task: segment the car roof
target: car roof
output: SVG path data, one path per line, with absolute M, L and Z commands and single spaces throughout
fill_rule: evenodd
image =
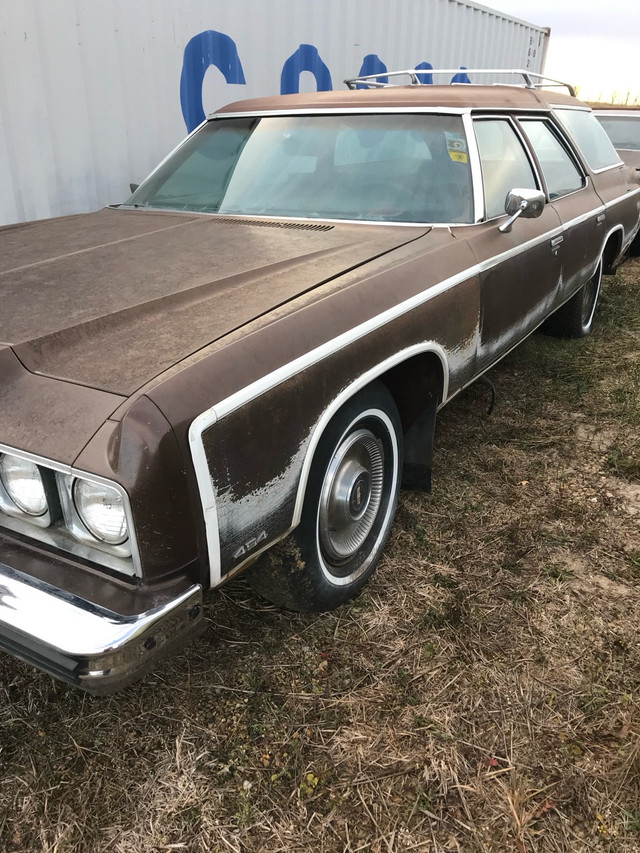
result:
M 548 110 L 553 106 L 577 106 L 589 109 L 588 105 L 564 93 L 521 86 L 499 85 L 451 84 L 447 85 L 419 85 L 393 86 L 371 89 L 342 90 L 275 96 L 234 102 L 217 110 L 214 116 L 232 113 L 260 113 L 325 110 L 378 109 L 399 108 L 403 109 L 440 108 L 465 110 L 472 109 L 523 109 Z

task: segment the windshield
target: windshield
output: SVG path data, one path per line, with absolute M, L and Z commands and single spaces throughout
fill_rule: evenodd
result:
M 412 222 L 471 222 L 472 212 L 471 177 L 463 126 L 460 116 L 423 114 L 384 114 L 376 115 L 314 115 L 212 119 L 195 133 L 124 202 L 133 206 L 225 214 Z

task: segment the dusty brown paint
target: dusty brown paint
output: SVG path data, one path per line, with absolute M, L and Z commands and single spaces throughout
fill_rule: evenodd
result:
M 150 379 L 201 348 L 341 272 L 392 249 L 410 239 L 410 229 L 364 229 L 340 224 L 320 232 L 293 228 L 243 226 L 211 216 L 184 217 L 158 212 L 108 210 L 86 216 L 95 231 L 94 245 L 76 251 L 77 239 L 73 231 L 60 233 L 57 247 L 50 243 L 45 228 L 31 230 L 33 243 L 24 250 L 26 265 L 1 272 L 4 309 L 0 333 L 29 371 L 128 396 Z M 4 235 L 8 255 L 14 257 L 24 238 L 18 228 Z M 102 229 L 106 225 L 112 239 L 102 243 Z M 112 225 L 112 219 L 121 220 L 119 230 Z M 30 311 L 21 310 L 27 301 Z
M 406 428 L 422 414 L 419 398 L 431 391 L 442 398 L 444 367 L 437 352 L 423 353 L 387 371 L 381 365 L 411 346 L 436 346 L 446 353 L 450 397 L 505 353 L 586 280 L 612 223 L 622 222 L 629 234 L 638 222 L 637 195 L 608 210 L 604 225 L 589 217 L 566 234 L 561 249 L 555 254 L 544 235 L 638 185 L 623 167 L 594 175 L 587 170 L 586 188 L 548 205 L 541 219 L 518 220 L 510 233 L 499 233 L 497 221 L 466 226 L 436 227 L 328 223 L 305 231 L 291 222 L 119 209 L 0 229 L 0 280 L 4 309 L 0 325 L 0 442 L 121 483 L 130 497 L 144 578 L 119 578 L 111 572 L 6 531 L 0 538 L 0 558 L 26 573 L 121 613 L 136 613 L 169 598 L 195 580 L 208 585 L 207 535 L 188 433 L 193 419 L 263 378 L 420 293 L 434 296 L 353 340 L 329 356 L 290 372 L 274 387 L 252 397 L 203 432 L 204 448 L 218 503 L 224 575 L 253 557 L 247 542 L 271 543 L 290 528 L 304 458 L 326 410 L 367 371 L 380 374 L 397 396 Z M 472 107 L 478 114 L 534 115 L 554 104 L 578 104 L 567 96 L 511 87 L 427 86 L 289 96 L 232 104 L 218 113 L 300 110 Z M 519 246 L 539 240 L 523 264 Z M 457 274 L 461 280 L 441 293 L 439 285 Z
M 123 401 L 123 397 L 36 375 L 26 370 L 9 346 L 0 345 L 0 443 L 52 459 L 64 464 L 71 464 L 102 424 Z

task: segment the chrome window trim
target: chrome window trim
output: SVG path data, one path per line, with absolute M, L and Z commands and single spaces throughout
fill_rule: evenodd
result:
M 585 112 L 586 113 L 594 111 L 590 107 L 577 104 L 571 104 L 555 103 L 549 102 L 550 109 L 562 109 Z
M 305 109 L 296 110 L 214 114 L 209 116 L 171 151 L 144 179 L 143 183 L 149 179 L 200 129 L 210 121 L 231 118 L 264 117 L 286 117 L 294 115 L 340 115 L 363 114 L 367 115 L 390 114 L 413 114 L 452 115 L 462 117 L 464 130 L 468 130 L 465 119 L 471 112 L 471 108 L 448 108 L 444 107 L 414 108 L 406 109 L 394 107 L 381 109 L 363 108 L 344 108 L 311 110 Z M 294 221 L 322 223 L 357 224 L 410 227 L 439 226 L 449 227 L 475 224 L 475 222 L 453 222 L 449 223 L 422 221 L 399 222 L 387 220 L 341 219 L 335 218 L 316 218 L 284 215 L 236 214 L 206 211 L 186 210 L 179 208 L 129 205 L 124 202 L 114 207 L 125 210 L 138 210 L 146 212 L 172 212 L 186 217 L 193 216 L 201 216 L 244 219 L 253 218 L 263 221 Z M 475 211 L 475 185 L 474 188 L 474 213 Z
M 455 222 L 448 223 L 436 222 L 438 223 L 416 221 L 402 222 L 387 220 L 344 219 L 279 215 L 279 216 L 259 214 L 235 214 L 204 211 L 200 212 L 187 212 L 169 208 L 139 208 L 140 210 L 179 213 L 185 213 L 192 216 L 199 216 L 218 217 L 227 220 L 234 218 L 245 222 L 250 219 L 255 219 L 261 221 L 313 223 L 320 224 L 338 224 L 395 227 L 429 228 L 436 227 L 455 227 L 476 224 Z
M 477 122 L 495 120 L 505 121 L 509 123 L 521 145 L 532 170 L 534 177 L 538 184 L 537 189 L 542 193 L 544 184 L 543 177 L 538 170 L 536 161 L 532 157 L 528 139 L 524 135 L 512 113 L 502 114 L 492 112 L 487 114 L 473 115 L 471 119 L 475 149 L 477 154 L 480 173 L 480 179 L 482 210 L 482 218 L 479 222 L 493 223 L 506 216 L 506 212 L 497 215 L 486 219 L 486 207 L 484 193 L 484 184 L 482 176 L 482 165 L 474 127 Z M 550 202 L 545 192 L 545 204 Z
M 204 122 L 228 118 L 267 117 L 284 117 L 296 115 L 318 115 L 333 114 L 338 115 L 361 114 L 442 114 L 463 115 L 475 113 L 480 110 L 489 109 L 493 112 L 509 114 L 520 111 L 530 113 L 539 112 L 549 114 L 550 108 L 546 106 L 507 107 L 493 106 L 488 107 L 462 106 L 451 107 L 443 106 L 404 106 L 382 107 L 373 105 L 368 107 L 308 107 L 293 109 L 267 110 L 263 111 L 255 110 L 249 111 L 210 113 Z
M 590 179 L 589 173 L 581 159 L 577 153 L 571 139 L 563 132 L 564 128 L 554 121 L 550 116 L 548 120 L 543 119 L 551 132 L 567 155 L 581 176 L 584 182 L 582 186 L 569 192 L 551 199 L 550 195 L 547 195 L 548 202 L 552 204 L 557 201 L 571 196 L 588 188 Z M 526 123 L 533 121 L 540 121 L 541 117 L 527 116 L 518 116 L 518 125 L 523 124 L 522 131 L 525 135 L 526 139 L 531 151 L 538 157 L 535 147 L 529 138 L 526 134 Z M 541 163 L 541 176 L 548 191 L 547 181 L 544 175 L 544 171 Z
M 359 114 L 378 115 L 401 114 L 436 114 L 456 115 L 460 116 L 471 111 L 471 107 L 420 106 L 406 107 L 395 106 L 391 107 L 378 107 L 374 106 L 364 107 L 339 107 L 327 108 L 319 107 L 315 108 L 307 107 L 303 108 L 257 111 L 250 111 L 211 113 L 205 121 L 223 120 L 229 118 L 262 118 L 325 115 L 344 115 Z
M 619 156 L 617 162 L 596 169 L 592 167 L 577 140 L 571 132 L 569 127 L 562 122 L 561 111 L 565 110 L 577 112 L 589 113 L 593 114 L 597 121 L 594 111 L 588 108 L 571 105 L 553 105 L 553 114 L 565 136 L 572 144 L 579 156 L 581 161 L 593 175 L 597 175 L 618 168 L 624 167 L 624 162 Z M 611 142 L 613 149 L 617 157 L 617 151 Z
M 262 222 L 267 221 L 312 224 L 341 224 L 353 226 L 366 226 L 435 229 L 469 228 L 488 223 L 496 222 L 501 216 L 488 220 L 479 220 L 472 222 L 451 222 L 447 223 L 417 222 L 401 222 L 374 220 L 327 219 L 318 217 L 288 216 L 273 216 L 254 214 L 223 214 L 208 212 L 188 212 L 166 208 L 138 208 L 146 212 L 153 213 L 173 212 L 183 214 L 187 216 L 205 216 L 213 218 L 222 218 L 226 220 L 237 219 L 246 223 L 250 218 Z M 606 207 L 619 203 L 640 192 L 639 189 L 631 191 L 608 202 Z M 594 213 L 601 212 L 602 208 L 594 209 Z M 134 209 L 133 207 L 121 206 L 125 209 Z M 474 180 L 473 173 L 474 166 L 472 163 L 472 180 Z M 574 192 L 579 192 L 585 188 L 581 188 Z M 591 177 L 587 175 L 587 183 Z M 474 184 L 474 194 L 476 189 Z
M 592 170 L 593 174 L 596 175 L 609 171 L 616 169 L 623 169 L 625 165 L 621 159 L 619 162 L 596 170 Z
M 205 119 L 185 137 L 172 149 L 165 156 L 143 179 L 141 183 L 143 183 L 149 179 L 178 151 L 186 144 L 188 140 L 202 128 L 207 123 L 207 119 Z M 118 207 L 135 210 L 147 210 L 147 208 L 139 207 L 122 203 Z M 188 215 L 190 212 L 182 210 L 181 213 Z M 133 193 L 126 197 L 130 198 Z
M 472 182 L 473 202 L 474 212 L 473 210 L 474 225 L 483 221 L 485 211 L 484 194 L 484 189 L 480 156 L 477 141 L 473 127 L 474 123 L 474 118 L 470 112 L 463 114 L 463 125 L 465 132 Z
M 38 527 L 25 521 L 23 516 L 19 518 L 0 512 L 0 531 L 4 528 L 54 547 L 62 551 L 130 576 L 142 577 L 141 563 L 128 493 L 119 483 L 104 477 L 22 450 L 5 445 L 0 443 L 0 453 L 12 454 L 32 462 L 53 472 L 58 480 L 58 474 L 73 478 L 84 479 L 114 488 L 122 497 L 129 532 L 128 547 L 129 554 L 125 554 L 122 546 L 111 547 L 93 537 L 91 542 L 77 540 L 65 523 L 59 526 Z

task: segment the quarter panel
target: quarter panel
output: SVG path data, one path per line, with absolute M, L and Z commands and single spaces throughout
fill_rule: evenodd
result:
M 638 174 L 632 171 L 632 183 L 629 179 L 629 169 L 625 164 L 593 175 L 594 188 L 606 206 L 606 232 L 610 231 L 614 226 L 621 224 L 624 230 L 623 248 L 627 247 L 637 230 L 640 205 L 640 187 L 638 187 Z

